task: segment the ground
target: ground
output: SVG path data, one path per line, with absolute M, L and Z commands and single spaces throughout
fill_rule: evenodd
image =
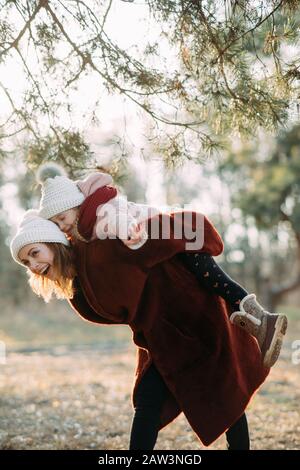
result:
M 31 351 L 10 351 L 7 355 L 7 363 L 0 365 L 1 410 L 0 449 L 127 449 L 132 415 L 131 393 L 135 366 L 135 348 L 131 346 L 121 349 L 101 350 L 91 347 L 77 351 L 73 348 L 56 346 L 51 349 Z M 251 435 L 252 449 L 300 449 L 300 414 L 299 410 L 300 392 L 299 386 L 300 366 L 291 361 L 293 335 L 287 338 L 281 357 L 265 383 L 250 404 L 247 412 Z M 182 413 L 177 419 L 159 433 L 156 449 L 176 449 L 197 450 L 204 449 Z M 222 437 L 208 449 L 225 449 L 225 441 Z

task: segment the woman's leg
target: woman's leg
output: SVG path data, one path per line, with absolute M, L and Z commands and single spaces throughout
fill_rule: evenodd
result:
M 153 363 L 143 377 L 138 387 L 136 394 L 137 401 L 132 425 L 129 450 L 153 450 L 157 439 L 161 409 L 168 390 L 161 376 Z M 228 450 L 248 450 L 250 446 L 249 441 L 249 437 L 247 421 L 245 413 L 226 431 L 226 435 L 228 446 Z
M 160 419 L 160 415 L 163 403 L 166 397 L 168 390 L 161 376 L 154 365 L 152 364 L 142 378 L 138 386 L 136 393 L 136 402 L 135 411 L 132 424 L 129 450 L 150 450 L 154 449 L 158 433 Z
M 245 413 L 226 431 L 227 445 L 228 450 L 250 450 L 250 441 L 249 436 L 248 425 L 246 415 Z
M 183 261 L 189 270 L 194 273 L 200 283 L 213 292 L 229 302 L 233 309 L 237 309 L 241 300 L 248 295 L 247 291 L 224 272 L 214 259 L 208 253 L 184 253 L 181 255 Z

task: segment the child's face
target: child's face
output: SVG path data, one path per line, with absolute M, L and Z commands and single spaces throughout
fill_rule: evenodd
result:
M 52 221 L 59 227 L 61 231 L 65 233 L 69 236 L 71 236 L 72 231 L 78 215 L 79 210 L 77 207 L 65 211 L 58 214 L 50 219 Z
M 35 274 L 38 274 L 46 277 L 49 279 L 55 279 L 53 266 L 54 262 L 54 253 L 47 244 L 43 243 L 33 243 L 25 246 L 20 250 L 18 256 L 22 263 L 27 267 Z

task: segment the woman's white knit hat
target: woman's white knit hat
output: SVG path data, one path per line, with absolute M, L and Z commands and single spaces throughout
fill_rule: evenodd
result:
M 37 173 L 37 180 L 42 186 L 42 194 L 40 202 L 39 215 L 47 220 L 60 213 L 81 205 L 85 198 L 83 194 L 78 187 L 76 182 L 68 178 L 63 168 L 54 163 L 49 163 L 41 166 Z
M 25 213 L 21 222 L 17 233 L 10 243 L 10 248 L 13 259 L 18 263 L 24 266 L 18 255 L 21 249 L 28 244 L 51 242 L 61 243 L 68 246 L 69 242 L 63 232 L 58 228 L 56 224 L 48 220 L 39 217 L 37 210 L 30 210 Z

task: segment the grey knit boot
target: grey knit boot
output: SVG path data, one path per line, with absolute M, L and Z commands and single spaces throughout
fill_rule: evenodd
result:
M 262 354 L 264 366 L 269 368 L 273 366 L 277 360 L 280 354 L 283 338 L 286 332 L 288 322 L 286 316 L 281 314 L 272 314 L 263 309 L 263 307 L 257 302 L 255 294 L 250 294 L 243 298 L 239 305 L 240 311 L 232 313 L 229 320 L 234 324 L 244 329 L 250 334 L 254 336 L 257 340 Z

